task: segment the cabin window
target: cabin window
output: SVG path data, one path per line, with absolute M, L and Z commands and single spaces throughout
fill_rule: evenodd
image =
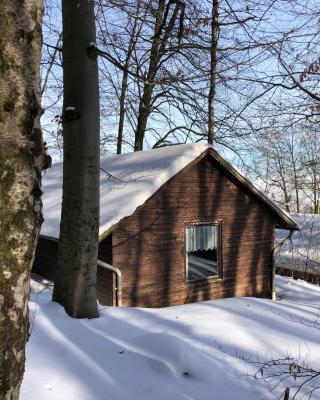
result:
M 186 274 L 187 281 L 191 281 L 203 279 L 210 277 L 219 277 L 220 274 L 219 269 L 219 256 L 218 252 L 219 246 L 219 224 L 199 224 L 197 225 L 191 225 L 186 227 L 186 259 L 187 269 Z

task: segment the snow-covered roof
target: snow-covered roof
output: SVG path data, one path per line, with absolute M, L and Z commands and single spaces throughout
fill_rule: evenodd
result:
M 101 160 L 100 183 L 100 223 L 99 236 L 103 235 L 119 222 L 122 218 L 132 215 L 137 208 L 143 204 L 164 184 L 203 153 L 213 148 L 208 144 L 183 144 L 139 152 L 124 154 Z M 62 163 L 53 165 L 43 176 L 43 210 L 44 220 L 41 230 L 41 235 L 54 238 L 59 238 L 62 191 Z M 216 152 L 212 151 L 213 156 L 226 168 L 251 190 L 265 202 L 289 225 L 296 225 L 284 212 L 266 197 Z
M 276 252 L 276 266 L 288 268 L 309 273 L 320 274 L 320 215 L 316 214 L 305 214 L 295 213 L 290 215 L 296 222 L 299 225 L 300 231 L 293 234 L 291 240 L 285 240 L 289 235 L 285 232 L 276 230 L 276 239 L 279 244 L 283 242 Z

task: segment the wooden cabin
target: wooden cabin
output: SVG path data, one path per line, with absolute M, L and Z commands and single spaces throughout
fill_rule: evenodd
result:
M 121 302 L 123 306 L 161 307 L 233 296 L 255 296 L 271 298 L 271 276 L 275 229 L 297 230 L 295 222 L 224 159 L 210 145 L 186 144 L 121 155 L 102 160 L 100 177 L 101 195 L 99 259 L 121 271 Z M 43 177 L 44 222 L 36 252 L 34 270 L 49 279 L 54 279 L 57 256 L 62 188 L 62 164 L 56 164 Z M 105 305 L 117 305 L 117 274 L 98 266 L 97 277 L 98 300 Z

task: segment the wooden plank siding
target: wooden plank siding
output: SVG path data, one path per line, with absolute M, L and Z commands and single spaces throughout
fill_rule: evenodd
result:
M 195 163 L 191 164 L 169 181 L 129 217 L 123 219 L 112 233 L 113 264 L 121 269 L 123 278 L 123 306 L 159 307 L 182 304 L 195 301 L 234 296 L 270 296 L 270 255 L 273 244 L 275 217 L 265 204 L 250 192 L 229 173 L 222 170 L 218 162 L 209 155 Z M 185 225 L 194 222 L 209 222 L 222 220 L 223 229 L 222 240 L 223 279 L 209 278 L 204 281 L 186 282 L 185 247 Z

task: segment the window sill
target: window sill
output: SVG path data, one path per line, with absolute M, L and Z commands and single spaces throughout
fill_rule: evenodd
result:
M 186 280 L 186 283 L 189 284 L 195 284 L 208 282 L 213 281 L 222 281 L 223 279 L 222 277 L 218 276 L 210 276 L 206 278 L 195 279 L 191 280 Z

